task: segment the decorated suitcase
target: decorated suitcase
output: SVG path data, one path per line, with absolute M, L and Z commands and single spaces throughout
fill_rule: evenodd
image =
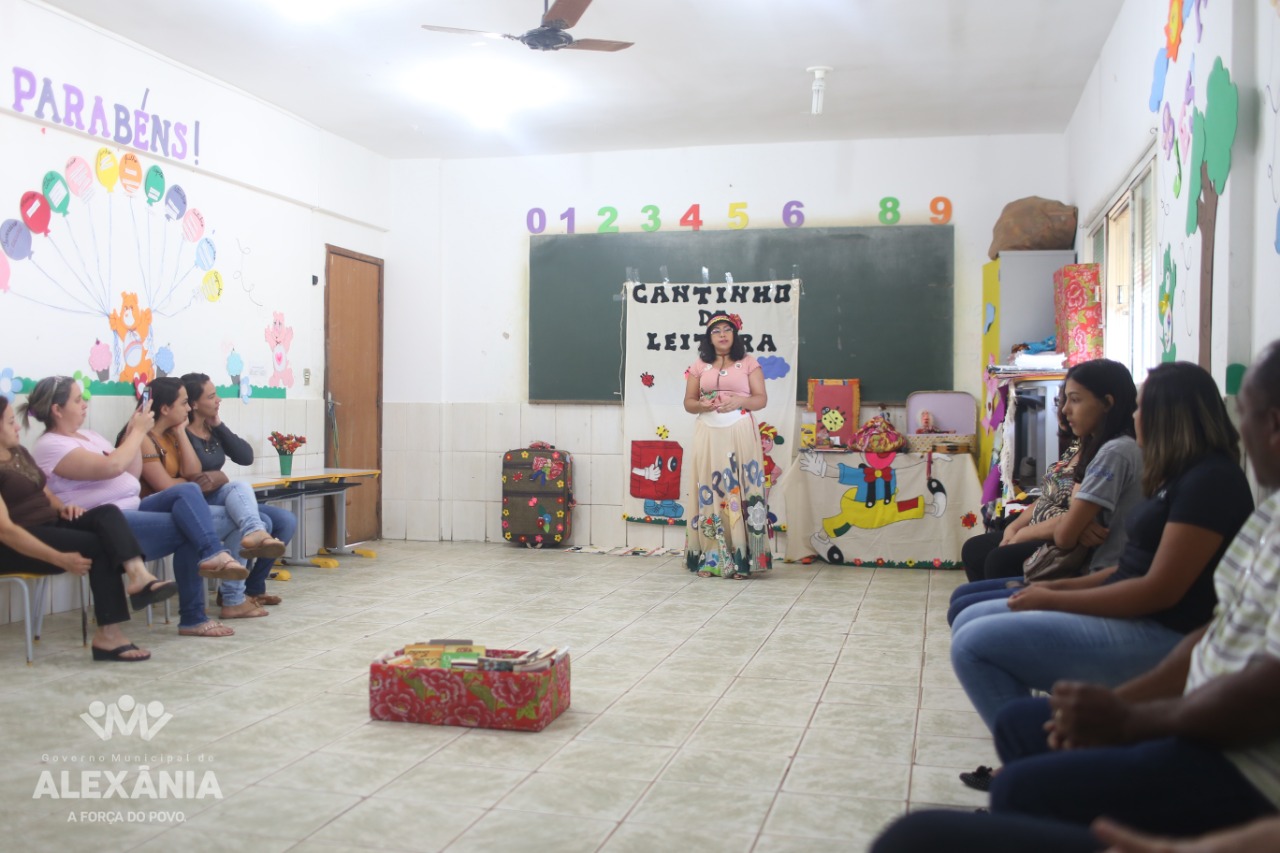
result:
M 510 450 L 504 454 L 502 474 L 502 527 L 504 540 L 530 547 L 564 544 L 571 534 L 573 500 L 572 493 L 572 455 L 547 444 L 536 443 L 529 447 Z

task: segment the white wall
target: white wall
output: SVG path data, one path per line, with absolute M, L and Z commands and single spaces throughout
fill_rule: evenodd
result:
M 324 348 L 323 328 L 325 243 L 384 258 L 389 246 L 391 163 L 255 98 L 45 6 L 25 0 L 0 0 L 0 152 L 0 219 L 16 217 L 23 192 L 40 189 L 47 171 L 64 172 L 71 156 L 93 161 L 100 148 L 108 148 L 118 160 L 133 151 L 145 169 L 158 164 L 171 185 L 178 183 L 205 216 L 206 234 L 215 242 L 224 291 L 217 303 L 200 300 L 168 317 L 156 315 L 154 349 L 168 345 L 176 356 L 175 372 L 207 371 L 220 386 L 230 383 L 224 360 L 231 345 L 243 356 L 254 386 L 267 386 L 272 363 L 264 332 L 278 310 L 295 333 L 289 355 L 295 378 L 284 399 L 227 400 L 223 419 L 257 448 L 256 472 L 275 471 L 276 461 L 265 438 L 272 429 L 306 434 L 312 441 L 294 463 L 301 469 L 322 465 Z M 109 289 L 109 308 L 119 307 L 119 291 L 141 291 L 142 265 L 194 258 L 193 244 L 184 245 L 180 227 L 141 197 L 95 181 L 92 201 L 72 197 L 66 218 L 54 216 L 48 237 L 35 234 L 32 260 L 0 260 L 0 314 L 5 332 L 0 368 L 34 380 L 55 373 L 89 373 L 88 352 L 96 340 L 108 341 L 111 331 L 103 312 L 78 313 L 66 293 L 79 294 L 80 280 Z M 102 96 L 114 135 L 114 104 L 141 110 L 145 94 L 147 112 L 188 125 L 187 151 L 166 156 L 89 133 L 93 97 Z M 129 398 L 102 391 L 90 403 L 90 427 L 112 437 L 132 407 Z M 48 77 L 59 100 L 57 121 L 49 105 L 37 116 L 38 97 L 26 100 L 15 97 L 13 67 L 30 70 L 38 82 Z M 88 100 L 83 131 L 63 123 L 64 84 L 79 88 Z M 56 578 L 53 610 L 70 609 L 76 600 L 69 578 Z M 7 585 L 0 589 L 0 623 L 18 606 Z M 194 121 L 200 121 L 198 163 L 194 143 Z M 101 262 L 104 275 L 83 275 Z M 185 288 L 200 280 L 195 276 L 182 280 Z M 311 385 L 304 385 L 305 368 L 311 371 Z
M 781 209 L 788 200 L 803 200 L 807 227 L 876 224 L 881 197 L 899 197 L 905 224 L 925 224 L 935 195 L 951 198 L 956 239 L 955 387 L 979 393 L 981 265 L 986 261 L 992 226 L 1006 202 L 1031 194 L 1066 199 L 1065 146 L 1061 136 L 1039 135 L 753 145 L 463 161 L 397 163 L 393 206 L 395 222 L 388 261 L 384 510 L 384 536 L 418 539 L 500 539 L 500 486 L 497 463 L 501 452 L 540 438 L 575 453 L 575 528 L 571 543 L 677 545 L 684 529 L 622 524 L 622 423 L 617 405 L 529 405 L 527 399 L 528 210 L 539 206 L 549 215 L 547 233 L 564 233 L 560 212 L 575 207 L 578 234 L 596 230 L 601 206 L 617 207 L 622 231 L 639 231 L 645 204 L 659 205 L 665 231 L 675 228 L 690 203 L 700 203 L 705 229 L 726 229 L 729 202 L 746 201 L 751 228 L 782 228 Z M 440 201 L 435 209 L 421 202 L 435 193 Z M 913 356 L 905 345 L 899 357 Z
M 1276 112 L 1280 94 L 1277 11 L 1274 4 L 1257 0 L 1204 4 L 1185 23 L 1178 55 L 1155 87 L 1160 103 L 1169 102 L 1174 123 L 1180 121 L 1188 76 L 1193 80 L 1195 106 L 1206 109 L 1206 81 L 1216 58 L 1221 58 L 1239 92 L 1239 121 L 1225 190 L 1219 201 L 1213 276 L 1212 373 L 1223 387 L 1229 363 L 1246 363 L 1263 345 L 1280 335 L 1276 286 L 1280 269 L 1275 249 L 1277 204 L 1280 200 L 1280 179 L 1270 175 L 1278 164 Z M 1091 220 L 1120 188 L 1136 162 L 1155 144 L 1157 200 L 1157 277 L 1165 250 L 1170 247 L 1178 268 L 1173 325 L 1179 359 L 1197 360 L 1202 232 L 1186 235 L 1189 151 L 1179 146 L 1184 166 L 1180 191 L 1175 194 L 1178 160 L 1165 155 L 1161 112 L 1150 111 L 1156 51 L 1167 43 L 1168 0 L 1127 0 L 1084 91 L 1066 132 L 1070 197 L 1082 210 L 1080 245 Z

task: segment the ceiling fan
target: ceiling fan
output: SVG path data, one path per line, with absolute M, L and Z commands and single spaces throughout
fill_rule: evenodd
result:
M 544 13 L 540 26 L 521 35 L 503 34 L 431 25 L 422 25 L 426 30 L 457 34 L 476 35 L 492 38 L 503 38 L 518 41 L 535 50 L 546 51 L 569 49 L 614 52 L 633 46 L 632 42 L 595 39 L 575 39 L 565 31 L 574 26 L 593 0 L 556 0 L 553 4 L 548 0 L 544 0 Z

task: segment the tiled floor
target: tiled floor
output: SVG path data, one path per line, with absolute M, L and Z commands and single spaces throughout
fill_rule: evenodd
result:
M 179 638 L 174 625 L 131 624 L 130 636 L 155 652 L 149 664 L 94 664 L 79 644 L 78 616 L 49 617 L 35 666 L 24 665 L 20 625 L 0 628 L 0 820 L 22 849 L 174 851 L 230 850 L 581 851 L 859 851 L 893 817 L 924 804 L 978 807 L 986 798 L 959 785 L 957 772 L 995 761 L 990 741 L 951 673 L 944 605 L 961 572 L 780 565 L 770 576 L 743 582 L 696 578 L 671 558 L 608 557 L 519 550 L 500 545 L 382 542 L 376 560 L 345 559 L 341 569 L 294 568 L 292 580 L 270 585 L 287 600 L 266 619 L 234 621 L 234 638 Z M 572 646 L 572 708 L 542 733 L 513 733 L 370 721 L 366 669 L 373 655 L 402 643 L 440 635 L 468 636 L 493 647 Z M 67 799 L 36 793 L 44 770 L 69 771 L 70 791 L 85 791 L 81 770 L 128 773 L 119 789 L 129 794 L 142 776 L 201 779 L 212 772 L 223 797 Z M 150 742 L 120 732 L 104 743 L 80 718 L 96 700 L 110 705 L 126 694 L 143 703 L 161 702 L 172 718 Z

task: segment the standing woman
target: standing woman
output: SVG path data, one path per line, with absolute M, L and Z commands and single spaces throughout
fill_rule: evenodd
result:
M 182 377 L 190 406 L 189 422 L 186 429 L 188 438 L 201 464 L 202 474 L 196 478 L 211 505 L 228 505 L 245 500 L 240 487 L 248 491 L 257 513 L 274 539 L 280 542 L 280 554 L 296 532 L 297 520 L 293 513 L 281 507 L 257 503 L 255 494 L 242 483 L 231 483 L 222 471 L 227 458 L 239 465 L 252 465 L 255 453 L 249 443 L 235 434 L 220 420 L 220 399 L 210 376 L 200 373 L 189 373 Z M 246 582 L 225 582 L 218 596 L 224 606 L 234 606 L 242 602 L 246 595 L 260 605 L 278 605 L 281 601 L 280 596 L 266 594 L 266 580 L 278 554 L 267 553 L 255 560 Z
M 68 572 L 78 575 L 88 574 L 93 595 L 97 627 L 91 644 L 94 661 L 136 662 L 150 659 L 150 653 L 127 641 L 119 625 L 131 619 L 125 602 L 126 593 L 135 611 L 173 596 L 178 591 L 173 582 L 160 582 L 150 573 L 141 557 L 142 551 L 119 508 L 110 503 L 90 510 L 62 502 L 47 488 L 45 476 L 27 450 L 21 446 L 14 408 L 0 395 L 0 560 L 10 570 L 46 575 Z M 127 586 L 121 583 L 122 572 L 127 578 Z
M 154 421 L 150 402 L 133 413 L 116 447 L 99 434 L 84 427 L 88 407 L 78 383 L 68 376 L 40 379 L 21 408 L 25 427 L 33 415 L 47 430 L 36 441 L 33 457 L 47 477 L 50 491 L 62 501 L 90 508 L 112 503 L 121 509 L 147 560 L 174 554 L 174 571 L 178 589 L 180 618 L 179 633 L 188 636 L 217 637 L 233 635 L 233 630 L 209 619 L 204 610 L 202 577 L 224 580 L 247 577 L 248 571 L 223 547 L 211 510 L 195 484 L 188 484 L 140 500 L 141 445 Z
M 768 543 L 768 515 L 764 490 L 764 466 L 760 437 L 752 412 L 761 410 L 768 403 L 764 377 L 757 359 L 747 354 L 739 335 L 743 321 L 738 316 L 717 309 L 706 322 L 707 333 L 699 341 L 699 359 L 686 372 L 685 410 L 697 418 L 688 468 L 690 485 L 684 503 L 697 508 L 687 527 L 687 568 L 704 577 L 716 576 L 738 579 L 773 568 Z
M 155 421 L 143 446 L 143 467 L 141 476 L 144 494 L 161 493 L 169 489 L 188 485 L 202 475 L 201 465 L 187 434 L 186 427 L 190 410 L 187 391 L 182 382 L 176 378 L 164 377 L 152 381 L 149 385 Z M 223 508 L 240 533 L 241 555 L 248 558 L 277 557 L 284 553 L 284 544 L 270 535 L 258 514 L 256 500 L 248 484 L 238 483 L 227 490 L 230 497 Z M 225 597 L 220 618 L 248 618 L 265 616 L 269 613 L 255 602 L 245 599 L 242 587 L 238 590 L 241 601 L 227 605 Z
M 1216 604 L 1213 577 L 1218 561 L 1253 509 L 1252 493 L 1239 461 L 1239 435 L 1231 423 L 1214 379 L 1195 363 L 1175 362 L 1153 368 L 1142 388 L 1136 424 L 1144 461 L 1141 485 L 1148 498 L 1128 513 L 1128 539 L 1116 565 L 1082 577 L 1029 585 L 1006 600 L 978 603 L 965 610 L 954 623 L 951 654 L 955 674 L 989 728 L 1001 707 L 1036 690 L 1048 691 L 1059 678 L 1115 686 L 1152 668 L 1189 633 L 1210 621 Z

